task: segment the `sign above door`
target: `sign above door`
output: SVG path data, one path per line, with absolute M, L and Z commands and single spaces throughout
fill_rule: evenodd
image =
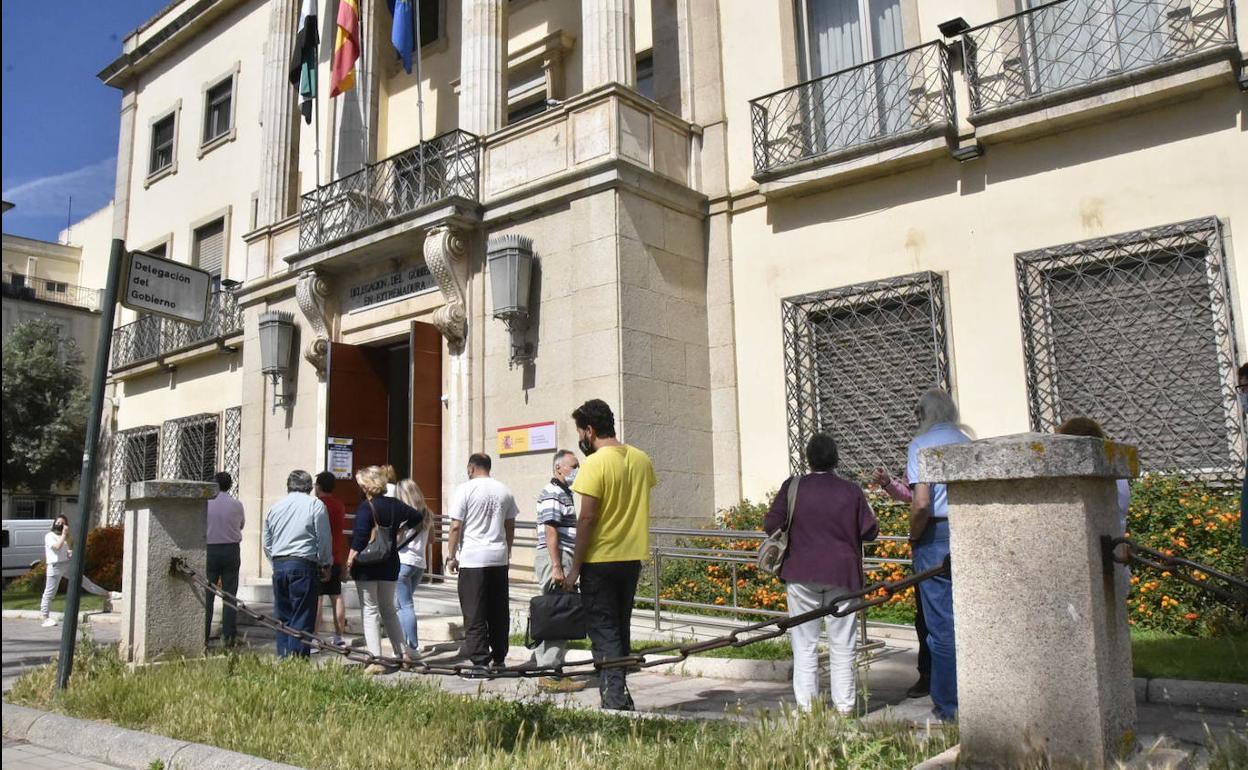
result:
M 348 286 L 343 297 L 343 311 L 350 312 L 365 309 L 369 307 L 418 295 L 437 289 L 437 284 L 427 266 L 421 264 L 371 278 Z

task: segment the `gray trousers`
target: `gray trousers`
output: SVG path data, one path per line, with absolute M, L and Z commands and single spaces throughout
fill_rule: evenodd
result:
M 566 654 L 567 648 L 566 642 L 542 642 L 534 649 L 533 660 L 536 665 L 544 667 L 562 665 Z M 551 590 L 552 584 L 553 568 L 548 548 L 544 545 L 536 550 L 534 569 L 536 581 L 542 593 Z M 572 554 L 561 549 L 560 552 L 563 569 L 565 575 L 571 570 L 573 559 Z

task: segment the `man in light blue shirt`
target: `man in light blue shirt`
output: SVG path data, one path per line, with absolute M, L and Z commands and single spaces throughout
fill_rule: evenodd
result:
M 318 603 L 320 582 L 328 577 L 333 560 L 331 527 L 326 506 L 313 494 L 314 480 L 307 471 L 297 470 L 290 473 L 287 483 L 288 493 L 269 510 L 264 522 L 262 543 L 264 552 L 272 564 L 275 613 L 281 622 L 295 629 L 312 633 Z M 308 656 L 309 648 L 293 636 L 279 633 L 276 640 L 278 657 L 293 655 Z
M 907 474 L 912 490 L 909 538 L 913 553 L 913 568 L 918 573 L 939 566 L 950 554 L 946 484 L 926 482 L 919 472 L 918 456 L 923 449 L 971 441 L 960 426 L 958 409 L 951 396 L 942 390 L 934 388 L 922 393 L 916 409 L 920 432 L 908 447 Z M 936 717 L 946 721 L 955 720 L 958 706 L 952 581 L 948 575 L 926 579 L 919 593 L 931 657 L 930 692 Z

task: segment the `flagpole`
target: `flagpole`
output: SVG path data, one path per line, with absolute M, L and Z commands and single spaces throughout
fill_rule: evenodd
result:
M 414 30 L 414 50 L 417 93 L 418 123 L 418 142 L 421 166 L 418 185 L 419 189 L 419 200 L 423 203 L 424 199 L 426 152 L 423 131 L 424 111 L 421 60 L 420 0 L 413 0 Z

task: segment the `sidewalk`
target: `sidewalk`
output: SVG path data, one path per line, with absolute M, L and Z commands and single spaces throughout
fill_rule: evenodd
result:
M 0 754 L 0 764 L 7 770 L 54 770 L 58 768 L 71 768 L 75 770 L 125 770 L 114 765 L 106 764 L 20 741 L 12 741 L 5 737 Z

